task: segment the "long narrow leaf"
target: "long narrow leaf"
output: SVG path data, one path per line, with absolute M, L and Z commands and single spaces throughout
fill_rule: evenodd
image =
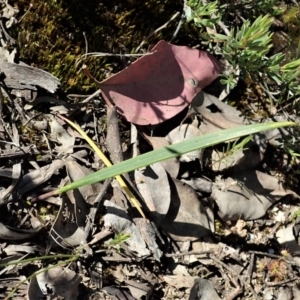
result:
M 270 123 L 264 123 L 242 126 L 232 128 L 212 133 L 175 144 L 149 152 L 128 160 L 119 163 L 91 174 L 81 179 L 56 190 L 55 194 L 61 193 L 100 181 L 123 174 L 148 165 L 187 153 L 195 150 L 212 146 L 217 144 L 223 142 L 247 135 L 287 126 L 294 126 L 298 124 L 291 122 L 272 122 Z
M 80 133 L 81 135 L 88 143 L 97 154 L 107 167 L 113 166 L 109 160 L 104 154 L 98 146 L 94 143 L 92 139 L 90 139 L 87 135 L 80 127 L 80 126 L 74 123 L 66 118 L 62 116 L 58 116 L 65 121 Z M 137 209 L 143 218 L 147 218 L 146 217 L 141 208 L 137 200 L 128 187 L 126 183 L 121 176 L 117 175 L 116 178 L 118 182 L 121 187 L 125 192 L 132 203 Z

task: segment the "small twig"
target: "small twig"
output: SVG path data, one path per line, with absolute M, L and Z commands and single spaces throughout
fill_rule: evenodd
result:
M 31 2 L 29 5 L 30 7 L 29 8 L 19 20 L 18 23 L 20 23 L 30 11 L 33 6 L 33 5 Z
M 88 45 L 87 38 L 85 32 L 83 32 L 84 39 L 85 41 L 85 45 L 86 49 L 85 50 L 85 55 L 84 55 L 86 59 L 88 51 Z
M 266 282 L 266 286 L 270 287 L 281 286 L 290 282 L 297 280 L 299 280 L 299 277 L 293 277 L 295 278 L 287 279 L 282 281 L 276 282 Z
M 286 259 L 282 256 L 273 254 L 266 253 L 264 252 L 254 251 L 250 250 L 249 252 L 250 254 L 254 254 L 258 255 L 272 258 L 281 260 L 291 265 L 295 266 L 300 267 L 299 263 L 298 263 L 295 261 L 290 260 Z
M 92 207 L 89 216 L 87 223 L 85 227 L 85 231 L 87 235 L 88 235 L 91 229 L 94 225 L 95 218 L 101 202 L 105 195 L 109 186 L 110 186 L 112 179 L 107 179 L 103 184 L 99 193 L 94 201 L 94 203 L 92 203 L 94 207 Z
M 50 156 L 52 157 L 52 151 L 49 141 L 45 132 L 43 130 L 42 133 L 48 148 Z
M 103 57 L 107 56 L 118 57 L 138 57 L 147 55 L 151 55 L 156 52 L 154 50 L 153 52 L 149 52 L 140 54 L 115 54 L 111 53 L 97 52 L 86 53 L 79 58 L 76 62 L 75 64 L 75 68 L 77 68 L 79 64 L 83 62 L 88 56 L 97 57 Z
M 107 262 L 107 261 L 116 262 L 132 262 L 134 261 L 130 258 L 116 257 L 109 257 L 103 256 L 102 259 Z
M 185 18 L 185 10 L 187 6 L 187 0 L 184 0 L 183 9 L 183 13 L 182 11 L 181 17 L 178 24 L 176 29 L 170 41 L 174 41 L 173 40 L 177 35 L 182 25 Z
M 28 124 L 30 122 L 34 119 L 40 116 L 41 115 L 43 114 L 41 113 L 37 113 L 39 114 L 36 114 L 29 118 L 23 125 L 23 127 L 26 127 Z
M 220 265 L 227 270 L 234 276 L 237 277 L 238 275 L 240 275 L 235 272 L 228 266 L 223 262 L 213 255 L 211 254 L 208 256 L 218 264 Z
M 171 21 L 173 21 L 180 13 L 178 12 L 176 13 L 171 17 L 169 21 L 168 21 L 164 24 L 155 30 L 147 36 L 135 50 L 135 52 L 138 52 L 141 48 L 147 41 L 149 38 L 161 30 L 167 27 Z
M 177 35 L 182 25 L 185 18 L 185 14 L 184 11 L 181 15 L 181 17 L 179 21 L 176 29 L 174 33 L 173 34 L 172 38 L 171 38 L 170 42 L 172 42 Z
M 112 232 L 109 228 L 105 228 L 105 229 L 101 231 L 94 235 L 92 240 L 88 243 L 88 245 L 92 245 L 99 242 L 101 240 L 113 234 L 113 230 Z
M 248 277 L 251 282 L 251 279 L 253 271 L 255 259 L 255 255 L 252 253 L 250 258 L 250 262 L 248 270 L 247 274 L 248 272 Z
M 85 64 L 82 66 L 82 69 L 86 76 L 96 83 L 97 84 L 99 85 L 100 83 L 99 81 L 95 79 L 89 71 L 89 70 Z
M 226 299 L 227 300 L 232 300 L 238 295 L 241 293 L 242 289 L 240 285 L 237 280 L 238 274 L 235 272 L 228 266 L 216 257 L 214 255 L 210 255 L 208 256 L 218 264 L 228 271 L 232 276 L 231 275 L 231 279 L 236 288 Z M 246 286 L 245 282 L 244 283 L 242 280 L 243 286 Z
M 300 6 L 300 4 L 297 2 L 299 1 L 293 0 L 290 1 L 296 5 L 296 6 Z
M 89 96 L 84 100 L 79 103 L 87 103 L 88 102 L 97 96 L 101 93 L 101 90 L 99 89 L 91 95 Z
M 165 257 L 178 257 L 192 255 L 207 255 L 212 254 L 212 251 L 206 250 L 208 251 L 197 251 L 196 250 L 192 251 L 184 252 L 180 253 L 176 253 L 166 254 Z
M 87 56 L 100 57 L 110 56 L 115 57 L 138 57 L 147 55 L 151 55 L 155 52 L 150 52 L 139 54 L 115 54 L 111 53 L 97 52 L 90 52 L 92 53 L 87 53 L 82 56 L 83 57 Z
M 259 298 L 256 292 L 252 286 L 251 284 L 251 280 L 253 272 L 254 265 L 255 259 L 255 254 L 251 254 L 249 267 L 248 269 L 247 276 L 248 274 L 247 279 L 244 283 L 244 286 L 248 286 L 252 293 L 255 300 L 259 300 Z M 248 285 L 247 283 L 248 281 Z

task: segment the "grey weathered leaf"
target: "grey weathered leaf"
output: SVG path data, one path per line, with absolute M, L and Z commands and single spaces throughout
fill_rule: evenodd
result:
M 164 280 L 170 285 L 175 287 L 179 289 L 182 288 L 189 288 L 192 286 L 193 282 L 194 281 L 192 277 L 188 272 L 186 267 L 178 264 L 174 269 L 172 273 L 174 274 L 170 275 L 167 275 L 163 276 Z
M 66 300 L 72 300 L 77 299 L 78 295 L 78 286 L 81 280 L 79 275 L 73 271 L 67 268 L 58 267 L 54 267 L 50 269 L 33 277 L 29 285 L 28 292 L 27 296 L 29 300 L 33 300 L 40 299 L 39 297 L 45 297 L 45 295 L 49 295 L 49 291 L 51 291 L 51 298 L 54 299 L 54 297 L 61 297 Z
M 5 74 L 4 81 L 7 87 L 11 88 L 22 89 L 24 88 L 35 89 L 35 86 L 39 86 L 52 93 L 54 93 L 60 84 L 59 80 L 51 74 L 44 71 L 40 69 L 24 65 L 6 62 L 4 61 L 0 61 L 0 66 L 1 72 Z
M 282 183 L 276 178 L 264 173 L 257 171 L 249 171 L 245 172 L 239 173 L 233 176 L 224 180 L 219 179 L 215 186 L 213 188 L 211 196 L 216 202 L 219 208 L 218 214 L 223 221 L 232 220 L 236 220 L 240 219 L 247 220 L 253 220 L 262 217 L 270 206 L 283 197 L 289 194 L 298 197 L 298 195 L 291 191 L 285 189 Z
M 9 226 L 7 226 L 2 223 L 0 223 L 0 239 L 9 240 L 20 240 L 27 239 L 32 237 L 39 232 L 42 228 L 42 227 L 37 228 L 35 229 L 29 230 L 13 228 Z
M 161 227 L 163 228 L 164 232 L 168 233 L 174 239 L 178 241 L 184 241 L 189 240 L 193 241 L 210 234 L 211 234 L 208 215 L 202 203 L 194 189 L 189 186 L 184 184 L 177 179 L 170 180 L 172 202 L 171 203 L 170 208 Z
M 132 295 L 135 299 L 152 299 L 150 298 L 153 292 L 153 287 L 149 286 L 149 284 L 143 283 L 138 282 L 133 280 L 125 280 L 125 283 L 129 289 Z
M 19 180 L 17 185 L 14 190 L 14 192 L 7 200 L 7 201 L 12 200 L 14 196 L 19 196 L 35 188 L 45 182 L 49 180 L 55 172 L 64 166 L 64 161 L 60 160 L 54 160 L 51 164 L 44 166 L 37 170 L 35 170 L 25 175 L 21 178 Z M 16 191 L 17 195 L 14 195 Z
M 85 230 L 86 220 L 89 213 L 88 204 L 87 206 L 86 200 L 91 199 L 98 191 L 99 184 L 93 184 L 66 192 L 68 197 L 63 197 L 62 205 L 50 232 L 53 239 L 59 244 L 64 247 L 72 246 L 76 246 L 82 243 L 85 243 L 88 234 Z M 82 166 L 70 159 L 65 161 L 68 174 L 71 182 L 81 178 L 90 173 L 88 169 Z
M 160 161 L 161 164 L 170 175 L 171 177 L 176 178 L 177 178 L 180 166 L 180 162 L 179 162 L 178 158 L 175 157 L 161 162 Z M 170 142 L 166 139 L 162 137 L 156 137 L 146 136 L 147 139 L 151 144 L 154 150 L 162 148 L 167 146 L 170 145 Z
M 110 201 L 106 200 L 104 204 L 107 210 L 107 213 L 104 217 L 104 225 L 111 227 L 114 232 L 119 233 L 125 233 L 130 234 L 130 238 L 126 242 L 130 250 L 134 252 L 139 257 L 150 255 L 150 251 L 147 249 L 146 244 L 141 235 L 138 229 L 135 224 L 131 221 L 125 211 L 120 207 Z
M 167 140 L 172 144 L 174 144 L 202 135 L 202 132 L 196 127 L 190 124 L 184 124 L 182 125 L 177 127 L 170 132 L 166 137 Z M 201 149 L 202 150 L 197 150 L 184 154 L 180 156 L 180 161 L 183 162 L 189 162 L 198 159 L 201 161 L 202 159 L 203 150 Z
M 68 153 L 73 153 L 73 148 L 75 141 L 75 136 L 71 136 L 64 128 L 56 119 L 53 115 L 49 115 L 51 116 L 49 122 L 50 129 L 51 133 L 51 137 L 61 144 L 56 146 L 57 151 L 60 152 L 66 151 Z
M 211 283 L 208 280 L 200 278 L 198 279 L 196 279 L 194 284 L 191 290 L 189 300 L 221 300 Z
M 202 92 L 197 93 L 193 100 L 192 99 L 191 108 L 189 114 L 191 115 L 196 114 L 200 114 L 204 120 L 200 127 L 202 132 L 207 123 L 214 125 L 211 127 L 212 131 L 208 130 L 204 130 L 205 133 L 213 132 L 217 130 L 213 128 L 221 129 L 219 128 L 225 129 L 233 127 L 248 124 L 250 123 L 241 116 L 241 112 L 235 108 L 221 101 L 213 95 L 208 94 L 201 91 Z
M 158 226 L 160 225 L 169 209 L 171 198 L 171 192 L 168 177 L 165 170 L 160 163 L 155 163 L 154 165 L 148 166 L 142 170 L 135 170 L 135 179 L 137 187 L 143 198 L 155 221 Z

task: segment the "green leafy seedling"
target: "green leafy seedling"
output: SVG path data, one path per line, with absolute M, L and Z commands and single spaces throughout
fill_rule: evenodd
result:
M 246 150 L 249 148 L 245 148 L 245 145 L 251 140 L 251 136 L 246 136 L 242 141 L 238 142 L 238 140 L 234 141 L 235 142 L 231 145 L 232 144 L 228 143 L 226 149 L 223 149 L 223 156 L 220 160 L 225 159 L 230 156 L 233 155 L 239 150 L 244 149 L 242 150 Z
M 117 249 L 119 252 L 121 248 L 121 245 L 125 242 L 130 238 L 130 234 L 121 232 L 121 233 L 115 235 L 114 239 L 111 240 L 108 245 L 113 247 Z

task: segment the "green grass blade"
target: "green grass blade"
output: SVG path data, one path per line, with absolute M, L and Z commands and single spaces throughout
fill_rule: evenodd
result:
M 229 140 L 256 133 L 282 127 L 298 125 L 293 122 L 272 122 L 270 123 L 262 123 L 236 127 L 212 133 L 175 144 L 143 154 L 137 157 L 129 159 L 107 168 L 98 171 L 56 190 L 55 194 L 63 193 L 64 192 L 97 182 L 126 173 L 145 166 L 174 157 L 199 149 L 209 147 Z

